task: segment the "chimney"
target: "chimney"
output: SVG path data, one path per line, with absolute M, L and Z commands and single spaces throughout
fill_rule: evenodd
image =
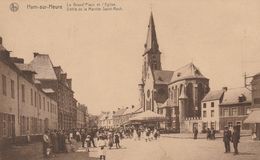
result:
M 0 45 L 2 45 L 2 37 L 0 37 Z
M 70 89 L 72 89 L 72 79 L 67 79 L 67 83 Z
M 38 56 L 40 54 L 37 52 L 32 53 L 34 54 L 34 57 Z
M 228 89 L 228 87 L 222 87 L 222 89 L 225 93 Z

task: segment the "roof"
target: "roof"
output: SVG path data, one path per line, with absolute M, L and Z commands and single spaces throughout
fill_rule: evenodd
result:
M 224 94 L 222 103 L 219 105 L 227 105 L 246 103 L 251 103 L 252 99 L 252 95 L 251 91 L 244 87 L 240 88 L 238 88 L 228 89 Z M 242 97 L 243 101 L 239 101 L 239 97 Z
M 122 114 L 124 115 L 131 114 L 136 112 L 140 110 L 140 108 L 143 108 L 141 107 L 138 108 L 134 107 L 131 107 L 127 108 L 127 110 Z
M 5 47 L 1 44 L 0 45 L 0 51 L 7 51 Z
M 202 102 L 208 101 L 219 100 L 220 100 L 223 95 L 224 91 L 225 90 L 213 90 L 215 91 L 211 91 L 203 98 Z
M 35 73 L 36 73 L 32 66 L 30 64 L 16 63 L 14 64 L 22 71 L 29 71 Z
M 165 118 L 164 116 L 156 113 L 149 110 L 144 111 L 146 112 L 142 112 L 136 115 L 136 116 L 129 119 L 131 121 L 157 121 L 164 120 Z
M 187 79 L 200 78 L 207 79 L 193 63 L 190 63 L 174 71 L 174 73 L 171 79 L 171 82 L 175 82 L 180 80 Z
M 174 72 L 173 71 L 159 70 L 155 70 L 153 71 L 154 79 L 156 84 L 169 84 L 173 75 Z
M 256 109 L 252 111 L 244 121 L 244 123 L 260 123 L 260 109 Z
M 34 58 L 30 63 L 33 68 L 36 72 L 37 74 L 35 76 L 36 79 L 46 79 L 57 80 L 57 78 L 55 72 L 53 68 L 53 65 L 50 59 L 49 55 L 43 54 L 36 54 Z
M 49 88 L 44 88 L 41 90 L 45 93 L 54 93 L 55 91 L 53 89 Z
M 145 53 L 149 52 L 150 50 L 157 51 L 159 50 L 159 46 L 158 45 L 156 33 L 155 28 L 153 16 L 153 14 L 151 13 L 149 22 L 148 29 L 147 37 L 145 45 Z
M 124 114 L 124 112 L 128 109 L 126 108 L 121 108 L 117 110 L 113 116 L 120 116 Z

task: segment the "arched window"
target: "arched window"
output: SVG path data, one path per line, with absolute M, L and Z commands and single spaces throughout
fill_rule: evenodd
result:
M 194 105 L 193 100 L 193 85 L 194 84 L 190 83 L 187 85 L 186 94 L 188 98 L 187 102 L 188 104 L 187 103 L 187 108 L 185 110 L 186 116 L 190 117 L 193 116 Z
M 200 117 L 201 115 L 201 102 L 205 95 L 205 91 L 203 86 L 200 82 L 198 85 L 198 99 L 197 103 L 198 101 L 197 107 L 198 105 L 198 115 L 196 115 Z

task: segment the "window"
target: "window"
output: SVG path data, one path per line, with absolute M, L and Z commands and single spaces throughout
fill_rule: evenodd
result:
M 7 95 L 6 90 L 6 76 L 4 75 L 2 75 L 2 91 L 3 95 Z
M 35 90 L 34 95 L 34 100 L 35 98 L 34 103 L 34 104 L 36 108 L 37 100 L 37 95 Z
M 45 97 L 43 97 L 43 110 L 45 110 Z
M 33 105 L 33 90 L 32 89 L 30 90 L 31 94 L 31 105 Z
M 246 109 L 246 114 L 250 114 L 251 112 L 250 108 L 248 106 Z
M 228 127 L 231 128 L 233 127 L 233 122 L 228 122 Z
M 211 128 L 214 129 L 215 129 L 215 122 L 211 122 Z
M 211 110 L 211 117 L 214 117 L 214 110 Z
M 49 113 L 49 108 L 50 110 L 49 106 L 50 108 L 49 104 L 50 105 L 48 101 L 47 103 L 47 110 Z
M 237 121 L 236 124 L 237 125 L 241 127 L 242 123 L 241 121 Z
M 223 112 L 224 117 L 228 117 L 229 115 L 229 109 L 224 109 Z
M 214 107 L 214 102 L 211 102 L 211 107 Z
M 207 112 L 205 111 L 203 111 L 203 116 L 204 118 L 207 117 Z
M 238 115 L 237 110 L 237 108 L 232 108 L 232 116 L 234 116 Z
M 13 79 L 12 81 L 11 79 L 11 96 L 14 100 L 15 96 L 14 83 Z
M 22 94 L 22 102 L 25 102 L 25 85 L 22 84 L 21 86 Z
M 206 103 L 203 103 L 203 108 L 206 108 Z
M 41 95 L 39 93 L 39 107 L 41 110 Z

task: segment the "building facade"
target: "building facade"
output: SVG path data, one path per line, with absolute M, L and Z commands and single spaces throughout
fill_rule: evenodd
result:
M 220 116 L 219 118 L 220 109 L 219 105 L 221 104 L 223 99 L 224 93 L 226 90 L 226 88 L 223 88 L 223 90 L 219 90 L 211 91 L 206 95 L 202 101 L 201 118 L 202 116 L 202 130 L 204 133 L 207 129 L 207 128 L 211 129 L 220 130 Z
M 196 128 L 198 124 L 197 122 L 201 117 L 201 101 L 209 90 L 209 79 L 207 79 L 193 63 L 188 64 L 174 71 L 162 70 L 161 57 L 161 52 L 160 52 L 156 34 L 154 21 L 152 12 L 149 21 L 147 37 L 145 45 L 145 50 L 143 56 L 142 76 L 141 81 L 139 85 L 139 96 L 140 94 L 139 102 L 144 111 L 146 110 L 150 110 L 154 112 L 164 114 L 167 119 L 163 126 L 169 129 L 173 128 L 177 131 L 181 132 L 192 131 L 195 126 Z
M 17 142 L 20 139 L 24 139 L 26 135 L 41 135 L 47 129 L 57 129 L 58 125 L 58 114 L 57 103 L 51 96 L 48 92 L 42 88 L 41 83 L 35 79 L 35 72 L 30 65 L 25 64 L 23 59 L 14 57 L 10 57 L 10 52 L 5 49 L 2 45 L 2 38 L 0 38 L 0 81 L 0 124 L 0 141 L 2 145 L 6 139 L 15 138 Z
M 83 104 L 78 103 L 77 108 L 77 128 L 86 128 L 87 126 L 87 114 L 88 116 L 87 110 L 87 106 L 86 106 Z
M 35 78 L 41 83 L 44 89 L 53 91 L 51 95 L 53 99 L 57 101 L 58 105 L 58 128 L 61 129 L 69 129 L 76 128 L 77 118 L 76 120 L 77 114 L 77 101 L 74 97 L 74 92 L 72 89 L 72 80 L 73 79 L 67 78 L 67 73 L 65 73 L 61 67 L 62 66 L 54 66 L 49 56 L 50 55 L 44 54 L 34 53 L 34 58 L 30 63 L 30 64 L 36 72 Z
M 242 87 L 244 88 L 239 88 L 229 89 L 224 93 L 223 102 L 219 105 L 220 109 L 219 115 L 220 117 L 220 124 L 219 129 L 223 131 L 225 126 L 232 127 L 236 125 L 240 125 L 241 126 L 241 130 L 248 130 L 251 128 L 249 124 L 244 123 L 244 120 L 248 117 L 248 113 L 249 115 L 251 109 L 252 99 L 251 91 L 249 89 Z

